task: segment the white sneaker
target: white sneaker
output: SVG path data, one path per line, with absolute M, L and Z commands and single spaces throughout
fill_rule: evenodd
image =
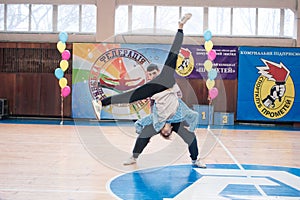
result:
M 181 24 L 185 24 L 192 16 L 192 14 L 190 13 L 186 13 L 185 15 L 180 18 L 179 23 Z
M 192 160 L 192 164 L 197 167 L 202 168 L 206 168 L 206 164 L 202 163 L 200 160 L 200 159 L 196 160 Z
M 125 161 L 124 160 L 123 165 L 131 165 L 136 163 L 136 158 L 135 158 L 131 156 L 132 157 L 128 158 L 129 159 Z
M 92 103 L 92 107 L 93 105 L 94 112 L 96 115 L 97 120 L 101 120 L 101 116 L 100 116 L 102 108 L 102 104 L 101 101 L 93 100 Z

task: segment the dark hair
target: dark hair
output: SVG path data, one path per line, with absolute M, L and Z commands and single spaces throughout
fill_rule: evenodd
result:
M 159 70 L 157 65 L 155 64 L 150 64 L 147 68 L 148 73 L 149 72 L 155 70 Z
M 164 139 L 168 140 L 172 139 L 170 137 L 172 133 L 172 130 L 170 134 L 166 136 L 160 132 L 160 134 Z

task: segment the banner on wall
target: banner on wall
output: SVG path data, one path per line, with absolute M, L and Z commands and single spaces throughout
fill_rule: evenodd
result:
M 240 47 L 239 52 L 238 85 L 237 112 L 237 120 L 262 121 L 300 122 L 300 98 L 298 95 L 300 91 L 300 82 L 299 75 L 300 65 L 299 60 L 300 52 L 300 48 L 260 47 Z
M 177 65 L 178 65 L 177 78 L 183 78 L 181 77 L 192 79 L 207 79 L 207 72 L 204 67 L 204 63 L 207 59 L 207 52 L 202 44 L 201 46 L 195 45 L 183 45 L 181 49 L 180 54 Z M 218 75 L 216 79 L 226 79 L 235 80 L 237 77 L 238 55 L 238 46 L 214 46 L 214 50 L 216 53 L 216 57 L 213 63 L 213 67 L 217 69 Z M 186 67 L 187 68 L 182 67 L 180 68 L 181 63 L 186 62 L 187 58 L 189 62 L 193 67 L 193 69 Z
M 72 102 L 72 118 L 95 118 L 93 107 L 91 102 L 95 99 L 99 99 L 125 92 L 140 86 L 147 81 L 146 70 L 147 66 L 151 63 L 155 63 L 160 67 L 161 67 L 166 58 L 170 45 L 155 45 L 149 44 L 145 45 L 141 44 L 120 44 L 102 43 L 98 44 L 88 43 L 73 43 L 73 70 L 72 81 L 73 85 Z M 150 109 L 149 100 L 143 100 L 129 104 L 116 104 L 109 106 L 103 107 L 101 114 L 101 119 L 138 119 L 150 113 Z
M 147 82 L 146 68 L 150 63 L 154 63 L 158 65 L 161 70 L 170 50 L 171 45 L 163 44 L 125 44 L 99 43 L 95 44 L 91 43 L 73 43 L 73 65 L 72 86 L 73 90 L 72 95 L 72 118 L 96 118 L 92 106 L 92 100 L 105 98 L 105 97 L 121 93 L 134 89 Z M 191 45 L 186 45 L 182 47 L 178 58 L 175 77 L 206 79 L 207 74 L 205 71 L 203 64 L 207 57 L 206 52 L 203 46 Z M 138 119 L 150 113 L 150 109 L 149 100 L 142 100 L 128 105 L 119 104 L 103 107 L 101 114 L 101 119 Z M 237 57 L 237 47 L 214 47 L 218 55 L 218 62 L 214 62 L 218 69 L 220 74 L 220 78 L 227 79 L 236 79 Z

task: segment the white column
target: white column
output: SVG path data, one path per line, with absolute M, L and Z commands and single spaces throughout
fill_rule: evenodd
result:
M 115 7 L 116 3 L 115 0 L 97 0 L 97 21 L 96 38 L 96 42 L 113 42 L 114 40 L 114 32 L 115 20 L 114 22 L 115 16 Z

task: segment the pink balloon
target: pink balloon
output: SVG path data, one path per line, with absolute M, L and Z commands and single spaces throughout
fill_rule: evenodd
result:
M 69 50 L 64 50 L 61 55 L 63 60 L 69 60 L 70 56 L 71 55 Z
M 209 95 L 210 99 L 213 99 L 217 97 L 218 95 L 218 89 L 215 87 L 211 88 L 209 91 Z
M 61 89 L 61 94 L 63 97 L 67 97 L 70 93 L 71 92 L 71 88 L 68 86 L 66 86 Z
M 208 53 L 208 59 L 212 61 L 216 58 L 216 52 L 214 50 L 210 50 Z

